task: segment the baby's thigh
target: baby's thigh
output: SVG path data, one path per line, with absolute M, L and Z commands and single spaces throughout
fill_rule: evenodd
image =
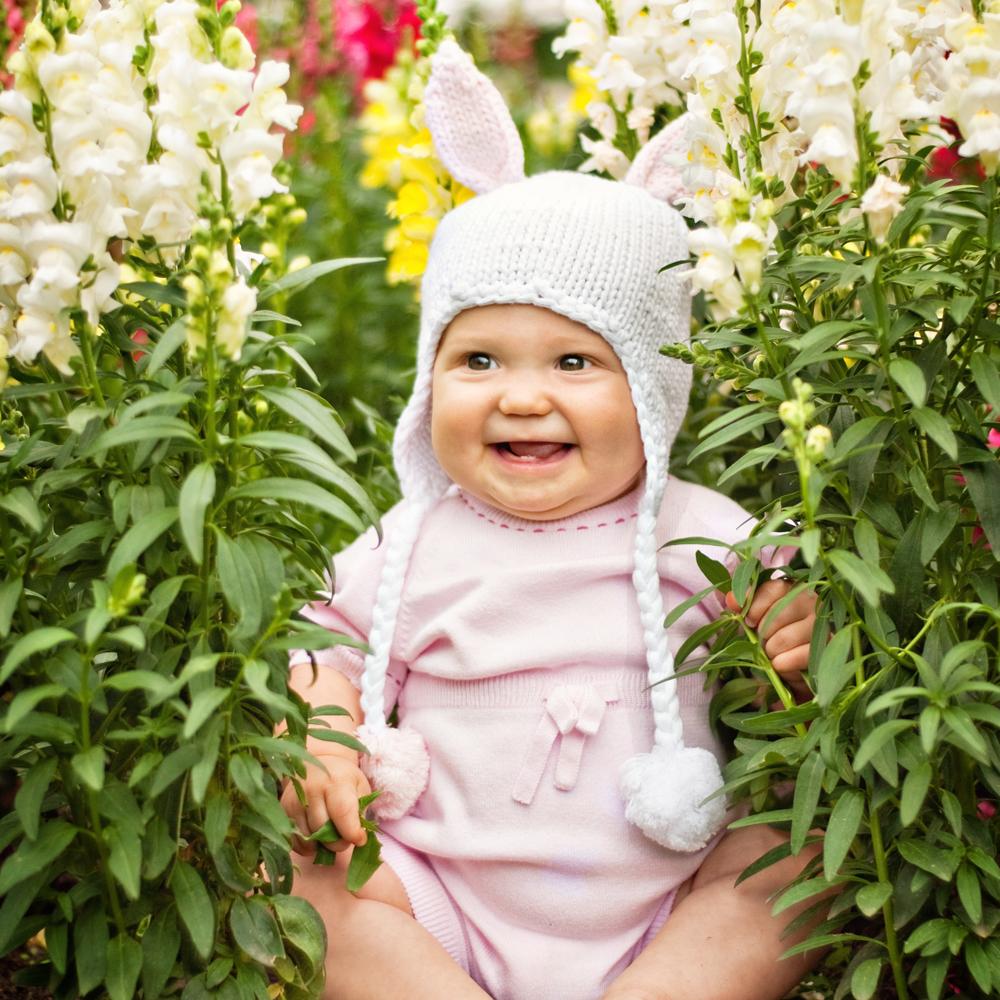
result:
M 350 893 L 346 887 L 347 870 L 353 848 L 338 853 L 334 864 L 329 866 L 314 864 L 311 856 L 293 854 L 292 859 L 297 869 L 293 885 L 293 893 L 305 899 L 315 907 L 327 925 L 343 917 L 350 908 L 360 899 L 372 900 L 392 906 L 412 917 L 412 912 L 406 891 L 400 879 L 388 864 L 383 863 L 358 893 Z

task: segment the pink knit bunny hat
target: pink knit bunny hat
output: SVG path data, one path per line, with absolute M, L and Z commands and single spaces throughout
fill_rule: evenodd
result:
M 633 578 L 643 626 L 655 727 L 654 748 L 624 763 L 620 780 L 627 818 L 662 846 L 679 851 L 701 850 L 720 828 L 726 815 L 718 763 L 709 750 L 685 746 L 660 586 L 654 525 L 667 482 L 669 452 L 686 410 L 691 378 L 689 366 L 660 354 L 660 345 L 689 339 L 690 295 L 683 278 L 663 265 L 687 259 L 687 228 L 680 214 L 667 203 L 684 193 L 675 162 L 684 142 L 683 124 L 677 122 L 660 132 L 638 155 L 623 183 L 557 170 L 525 179 L 521 139 L 499 92 L 454 42 L 445 41 L 434 56 L 425 98 L 426 120 L 442 163 L 456 179 L 480 195 L 447 214 L 436 232 L 422 286 L 422 311 L 415 384 L 393 440 L 395 465 L 407 503 L 391 537 L 377 597 L 362 683 L 362 705 L 366 721 L 359 734 L 370 752 L 361 761 L 374 787 L 382 790 L 375 809 L 384 819 L 404 815 L 427 784 L 428 763 L 422 739 L 413 729 L 391 729 L 385 722 L 384 686 L 397 614 L 410 555 L 423 517 L 451 484 L 434 455 L 430 432 L 431 377 L 438 344 L 449 323 L 461 310 L 489 304 L 514 303 L 541 306 L 581 323 L 603 336 L 620 358 L 628 378 L 646 458 L 645 486 L 637 514 Z

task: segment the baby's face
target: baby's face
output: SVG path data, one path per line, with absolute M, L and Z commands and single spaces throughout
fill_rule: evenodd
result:
M 618 498 L 636 484 L 645 462 L 637 419 L 624 369 L 608 342 L 585 326 L 548 310 L 528 305 L 490 305 L 461 312 L 443 334 L 434 365 L 432 387 L 432 443 L 438 462 L 451 479 L 467 492 L 501 510 L 521 518 L 541 521 L 569 516 Z

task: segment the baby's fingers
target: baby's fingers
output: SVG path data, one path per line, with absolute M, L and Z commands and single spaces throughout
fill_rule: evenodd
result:
M 341 786 L 327 786 L 324 797 L 325 812 L 340 834 L 341 840 L 327 845 L 333 850 L 345 850 L 349 845 L 361 846 L 367 841 L 367 834 L 360 823 L 358 796 L 356 790 Z

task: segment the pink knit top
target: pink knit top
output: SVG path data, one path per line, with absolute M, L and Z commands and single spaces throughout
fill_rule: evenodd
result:
M 383 825 L 392 838 L 426 859 L 464 917 L 470 952 L 486 965 L 502 939 L 525 966 L 516 975 L 536 984 L 548 963 L 560 961 L 558 940 L 567 943 L 566 963 L 581 963 L 580 941 L 603 942 L 592 954 L 595 968 L 581 971 L 587 982 L 603 982 L 626 963 L 668 894 L 696 871 L 707 851 L 678 855 L 652 842 L 625 820 L 617 785 L 621 762 L 650 748 L 653 730 L 641 623 L 632 581 L 635 520 L 641 488 L 607 504 L 561 520 L 532 522 L 504 514 L 453 487 L 426 517 L 409 565 L 391 655 L 385 702 L 398 704 L 400 723 L 417 729 L 427 741 L 431 764 L 430 784 L 411 814 Z M 304 613 L 313 621 L 363 641 L 367 636 L 386 547 L 369 531 L 336 557 L 333 601 L 313 603 Z M 671 478 L 658 521 L 657 542 L 699 535 L 731 542 L 750 534 L 751 518 L 739 505 L 709 489 Z M 706 718 L 711 692 L 696 673 L 677 680 L 685 743 L 722 753 Z M 707 586 L 689 545 L 659 550 L 664 603 L 668 610 Z M 685 614 L 670 630 L 671 649 L 720 613 L 721 603 L 714 594 Z M 336 646 L 317 654 L 318 662 L 358 679 L 364 658 L 352 647 Z M 385 534 L 392 532 L 399 507 L 383 520 Z M 698 546 L 721 561 L 727 551 Z

